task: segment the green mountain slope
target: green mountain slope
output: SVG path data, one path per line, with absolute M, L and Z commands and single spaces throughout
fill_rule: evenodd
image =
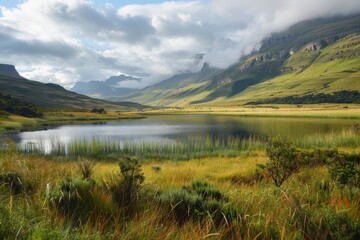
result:
M 295 70 L 299 70 L 303 71 L 303 67 L 309 67 L 313 62 L 322 49 L 351 34 L 356 33 L 360 33 L 360 15 L 355 16 L 343 17 L 338 17 L 327 19 L 318 19 L 302 22 L 290 27 L 287 31 L 273 35 L 269 38 L 264 40 L 259 51 L 245 58 L 237 64 L 227 69 L 215 78 L 212 85 L 214 93 L 208 97 L 209 101 L 214 100 L 220 95 L 230 98 L 245 91 L 248 87 L 261 83 L 276 77 L 283 77 L 283 73 Z M 317 91 L 318 87 L 312 86 L 315 88 L 308 88 L 308 90 Z M 321 65 L 327 63 L 327 60 L 317 62 Z M 288 91 L 287 87 L 283 87 L 284 92 Z M 227 80 L 225 84 L 221 84 L 225 78 Z M 312 81 L 318 81 L 319 79 L 312 78 Z
M 314 50 L 310 50 L 306 47 L 295 53 L 282 65 L 282 73 L 273 78 L 258 84 L 252 86 L 228 100 L 232 102 L 253 102 L 266 100 L 271 103 L 271 99 L 278 98 L 282 98 L 290 96 L 300 96 L 315 95 L 319 93 L 330 94 L 342 91 L 360 91 L 360 34 L 352 34 L 322 49 Z
M 143 104 L 148 104 L 154 106 L 180 106 L 187 105 L 194 101 L 203 99 L 207 94 L 206 89 L 209 84 L 211 79 L 218 74 L 221 70 L 209 67 L 209 65 L 205 63 L 201 70 L 196 73 L 187 73 L 176 75 L 162 82 L 152 86 L 146 88 L 133 94 L 126 98 L 131 101 L 139 102 Z
M 15 67 L 10 65 L 0 64 L 0 92 L 4 95 L 9 95 L 14 98 L 19 100 L 37 105 L 46 108 L 76 109 L 84 109 L 101 108 L 119 110 L 131 110 L 135 109 L 137 105 L 132 103 L 116 103 L 95 99 L 69 91 L 58 85 L 54 84 L 46 84 L 34 81 L 28 80 L 20 76 L 15 69 Z
M 329 94 L 340 91 L 360 91 L 360 52 L 359 45 L 360 23 L 360 15 L 316 19 L 307 21 L 296 24 L 283 32 L 274 34 L 263 41 L 260 50 L 244 57 L 237 63 L 224 70 L 215 72 L 200 83 L 193 85 L 176 76 L 171 81 L 173 85 L 168 86 L 167 80 L 156 85 L 145 89 L 137 93 L 135 98 L 130 98 L 142 103 L 149 102 L 155 105 L 182 106 L 194 104 L 216 105 L 236 104 L 236 105 L 282 97 L 310 95 L 320 93 Z M 177 81 L 177 86 L 172 82 Z

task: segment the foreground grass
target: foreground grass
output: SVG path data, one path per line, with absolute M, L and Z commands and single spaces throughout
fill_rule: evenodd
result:
M 267 159 L 264 151 L 255 151 L 236 157 L 217 157 L 179 161 L 153 160 L 142 163 L 142 168 L 145 178 L 143 189 L 136 213 L 126 220 L 123 219 L 123 210 L 112 203 L 108 187 L 119 179 L 119 168 L 117 163 L 96 162 L 93 177 L 96 187 L 92 193 L 97 202 L 108 214 L 101 213 L 76 227 L 69 225 L 65 216 L 49 205 L 49 194 L 59 188 L 65 179 L 81 179 L 76 158 L 71 162 L 57 161 L 53 158 L 49 159 L 45 156 L 20 155 L 13 147 L 0 153 L 0 173 L 17 172 L 22 178 L 24 189 L 23 193 L 15 195 L 4 185 L 0 185 L 0 239 L 178 239 L 313 239 L 327 236 L 333 239 L 356 239 L 360 230 L 360 190 L 356 187 L 339 185 L 331 179 L 326 165 L 306 167 L 293 176 L 280 188 L 275 187 L 268 176 L 261 180 L 257 178 L 256 165 L 266 163 Z M 156 201 L 156 194 L 187 186 L 195 179 L 209 182 L 229 198 L 229 203 L 239 210 L 241 217 L 218 225 L 206 218 L 201 221 L 190 220 L 180 224 L 168 215 L 172 212 Z

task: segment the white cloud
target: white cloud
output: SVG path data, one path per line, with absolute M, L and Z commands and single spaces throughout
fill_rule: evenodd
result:
M 88 0 L 28 0 L 14 8 L 0 7 L 0 62 L 15 64 L 26 77 L 46 82 L 55 82 L 69 87 L 79 80 L 105 79 L 112 75 L 123 73 L 142 78 L 141 82 L 128 82 L 129 86 L 141 87 L 155 83 L 178 72 L 198 70 L 204 61 L 218 67 L 225 67 L 235 62 L 241 55 L 259 47 L 262 39 L 273 32 L 281 31 L 293 24 L 306 19 L 359 12 L 360 8 L 360 1 L 356 0 L 241 0 L 201 0 L 177 2 L 166 2 L 158 4 L 130 5 L 117 9 L 109 4 L 98 6 Z M 200 53 L 205 55 L 202 60 L 198 57 Z

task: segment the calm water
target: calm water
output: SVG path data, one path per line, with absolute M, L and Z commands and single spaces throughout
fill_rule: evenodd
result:
M 76 125 L 67 125 L 58 127 L 48 130 L 11 134 L 0 136 L 3 138 L 11 138 L 18 144 L 23 146 L 27 144 L 39 144 L 50 145 L 50 141 L 58 141 L 65 144 L 73 140 L 90 140 L 94 139 L 115 140 L 122 142 L 131 141 L 139 141 L 164 142 L 184 139 L 190 135 L 201 136 L 224 136 L 228 135 L 246 137 L 253 135 L 267 136 L 278 135 L 290 139 L 295 139 L 318 133 L 340 132 L 344 128 L 349 128 L 354 122 L 354 120 L 335 119 L 307 119 L 285 118 L 270 118 L 230 116 L 198 115 L 186 115 L 168 116 L 150 116 L 144 119 L 130 120 L 98 124 Z

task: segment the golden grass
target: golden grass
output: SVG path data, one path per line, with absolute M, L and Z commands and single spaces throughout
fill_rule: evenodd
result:
M 246 116 L 271 117 L 291 117 L 314 118 L 341 118 L 360 119 L 360 104 L 313 104 L 297 106 L 298 105 L 290 105 L 270 104 L 258 106 L 248 106 L 224 105 L 227 107 L 223 107 L 220 103 L 218 107 L 216 103 L 212 106 L 192 106 L 180 108 L 164 108 L 146 111 L 144 114 L 201 114 L 227 115 Z
M 188 161 L 148 161 L 143 163 L 142 167 L 145 177 L 145 184 L 151 185 L 154 189 L 165 189 L 173 187 L 179 187 L 190 184 L 195 179 L 200 179 L 209 181 L 215 183 L 223 183 L 228 179 L 235 176 L 244 176 L 255 171 L 257 163 L 265 164 L 266 158 L 264 152 L 257 152 L 250 155 L 241 156 L 234 158 L 212 158 L 196 159 Z M 106 177 L 119 175 L 119 167 L 117 163 L 98 163 L 94 169 L 94 177 L 97 179 L 102 179 Z M 152 168 L 156 166 L 161 168 L 161 170 L 157 171 Z
M 176 187 L 189 186 L 194 179 L 204 180 L 210 182 L 229 198 L 231 203 L 242 210 L 245 231 L 238 226 L 230 239 L 254 239 L 257 235 L 264 239 L 271 238 L 273 232 L 278 231 L 281 239 L 293 239 L 298 235 L 299 227 L 293 224 L 295 212 L 294 205 L 294 199 L 299 199 L 303 206 L 314 211 L 319 211 L 325 204 L 340 212 L 344 209 L 349 209 L 356 214 L 356 196 L 347 193 L 348 189 L 339 188 L 334 186 L 328 196 L 322 196 L 316 189 L 314 182 L 329 179 L 327 167 L 323 166 L 312 168 L 304 168 L 285 182 L 281 189 L 275 188 L 269 179 L 253 184 L 236 180 L 253 176 L 257 163 L 266 163 L 267 159 L 264 151 L 258 151 L 250 154 L 233 158 L 215 158 L 195 159 L 188 161 L 161 161 L 155 160 L 142 163 L 142 168 L 145 175 L 144 187 L 157 191 Z M 166 218 L 168 213 L 154 202 L 143 205 L 144 210 L 133 218 L 125 228 L 115 228 L 109 232 L 105 232 L 98 235 L 105 238 L 111 236 L 123 239 L 225 239 L 227 227 L 216 229 L 209 221 L 205 223 L 190 221 L 181 226 Z M 78 166 L 79 161 L 67 162 L 52 160 L 39 156 L 23 155 L 9 152 L 0 154 L 0 172 L 16 171 L 21 173 L 25 180 L 35 181 L 37 188 L 34 198 L 42 204 L 46 201 L 44 193 L 48 183 L 52 189 L 56 189 L 66 176 L 81 176 Z M 118 164 L 97 162 L 93 176 L 97 184 L 101 184 L 109 177 L 119 176 L 120 172 Z M 78 232 L 84 238 L 94 232 L 90 225 Z M 18 207 L 20 199 L 14 199 L 13 206 L 17 213 L 21 212 Z M 59 228 L 62 226 L 61 219 L 53 219 L 53 224 Z M 46 217 L 50 210 L 45 209 L 45 213 L 38 212 L 39 216 Z M 159 166 L 162 170 L 154 171 L 153 166 Z M 26 204 L 34 204 L 30 202 Z

